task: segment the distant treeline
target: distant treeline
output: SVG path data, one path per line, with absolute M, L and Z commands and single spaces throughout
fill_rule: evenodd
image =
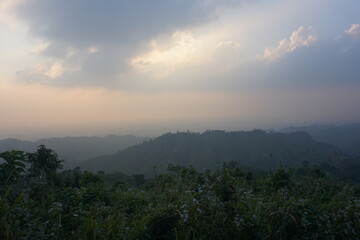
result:
M 354 159 L 346 154 L 340 149 L 332 145 L 316 141 L 307 133 L 303 132 L 285 133 L 267 133 L 262 130 L 230 132 L 209 130 L 203 133 L 181 132 L 165 134 L 159 137 L 125 149 L 113 155 L 109 155 L 89 160 L 80 164 L 81 168 L 94 171 L 102 170 L 108 172 L 122 172 L 126 174 L 143 174 L 147 176 L 153 176 L 154 172 L 154 166 L 159 173 L 164 172 L 169 164 L 184 166 L 191 166 L 200 171 L 218 169 L 225 162 L 236 162 L 245 167 L 263 170 L 276 170 L 280 163 L 286 167 L 293 168 L 301 167 L 304 161 L 312 165 L 323 165 L 332 166 L 343 169 L 349 166 L 357 163 Z

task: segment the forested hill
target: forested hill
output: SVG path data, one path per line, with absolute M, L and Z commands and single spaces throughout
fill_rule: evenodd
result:
M 113 154 L 130 146 L 140 143 L 147 138 L 141 138 L 130 135 L 121 136 L 113 135 L 109 135 L 105 137 L 72 137 L 46 138 L 35 141 L 26 141 L 15 139 L 8 139 L 0 140 L 0 152 L 15 150 L 20 150 L 30 152 L 34 152 L 39 145 L 43 145 L 54 150 L 58 154 L 60 159 L 64 159 L 67 161 L 64 167 L 74 167 L 78 162 L 101 156 L 107 154 Z
M 300 167 L 305 160 L 311 163 L 330 162 L 342 157 L 341 150 L 329 144 L 317 142 L 308 134 L 304 132 L 286 133 L 269 133 L 259 130 L 244 132 L 207 131 L 201 134 L 188 132 L 168 133 L 157 138 L 123 150 L 114 155 L 109 155 L 89 160 L 82 163 L 80 168 L 95 171 L 102 170 L 108 172 L 118 171 L 128 174 L 139 174 L 152 175 L 156 165 L 156 171 L 161 172 L 165 170 L 169 164 L 185 166 L 191 165 L 199 170 L 219 168 L 224 162 L 236 161 L 242 165 L 257 169 L 261 169 L 265 170 L 277 168 L 280 162 L 287 167 Z
M 335 145 L 348 154 L 355 156 L 360 156 L 360 123 L 356 124 L 340 125 L 339 126 L 333 125 L 314 125 L 298 127 L 293 127 L 293 126 L 282 129 L 279 131 L 288 133 L 291 132 L 304 131 L 308 133 L 315 139 L 319 141 L 329 143 Z

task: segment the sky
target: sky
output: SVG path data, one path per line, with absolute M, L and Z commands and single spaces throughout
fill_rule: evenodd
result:
M 156 135 L 169 131 L 201 131 L 209 129 L 239 130 L 257 128 L 277 128 L 291 125 L 360 123 L 360 0 L 272 0 L 109 0 L 105 1 L 95 0 L 0 0 L 0 138 L 16 137 L 26 139 L 55 136 L 103 135 L 114 134 Z

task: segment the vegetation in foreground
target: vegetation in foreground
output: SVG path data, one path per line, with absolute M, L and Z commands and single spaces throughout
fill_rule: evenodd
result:
M 120 174 L 112 174 L 83 172 L 78 168 L 59 173 L 55 171 L 61 168 L 62 162 L 53 151 L 41 145 L 36 152 L 26 154 L 20 151 L 2 152 L 0 157 L 6 161 L 0 167 L 0 239 L 360 239 L 360 185 L 329 178 L 318 169 L 309 167 L 306 163 L 302 168 L 295 170 L 284 169 L 281 165 L 276 172 L 250 172 L 238 167 L 234 162 L 224 164 L 221 170 L 198 172 L 191 167 L 187 168 L 170 165 L 167 173 L 158 175 L 149 180 L 145 180 L 143 175 L 134 175 L 130 177 Z

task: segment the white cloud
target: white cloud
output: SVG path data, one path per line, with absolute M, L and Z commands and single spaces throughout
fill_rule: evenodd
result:
M 63 63 L 58 61 L 53 63 L 48 71 L 44 72 L 44 75 L 47 76 L 52 79 L 56 78 L 62 75 L 64 71 Z
M 49 42 L 44 42 L 46 43 L 42 43 L 35 46 L 29 51 L 36 54 L 39 54 L 43 52 L 48 48 L 50 44 Z
M 12 9 L 18 5 L 23 3 L 25 1 L 23 0 L 0 0 L 0 20 L 2 20 L 14 27 L 18 27 L 20 25 L 20 21 L 13 15 L 11 9 Z
M 49 61 L 42 63 L 37 64 L 31 68 L 23 70 L 18 72 L 18 75 L 27 79 L 35 78 L 39 80 L 42 79 L 54 79 L 58 78 L 67 73 L 71 73 L 82 70 L 81 69 L 81 65 L 77 65 L 71 64 L 63 60 L 52 60 L 54 61 Z
M 44 83 L 46 79 L 55 79 L 60 77 L 67 73 L 73 73 L 78 72 L 82 70 L 82 64 L 94 56 L 90 56 L 99 52 L 99 48 L 96 46 L 91 46 L 87 48 L 76 48 L 69 46 L 65 46 L 54 44 L 50 42 L 46 42 L 37 45 L 31 48 L 30 51 L 31 53 L 40 54 L 48 56 L 48 59 L 43 59 L 38 62 L 33 63 L 31 67 L 18 71 L 18 74 L 21 78 L 29 80 L 30 82 L 34 79 L 36 81 L 40 81 Z
M 349 29 L 344 32 L 351 36 L 356 37 L 360 37 L 360 24 L 352 24 L 350 28 L 351 29 Z
M 237 49 L 241 46 L 240 42 L 234 42 L 231 40 L 227 41 L 223 41 L 218 43 L 216 47 L 217 48 L 228 48 Z
M 273 48 L 270 47 L 266 48 L 263 54 L 258 56 L 258 59 L 261 59 L 273 61 L 278 59 L 290 52 L 292 52 L 298 48 L 308 46 L 315 42 L 317 38 L 313 35 L 311 27 L 306 28 L 302 26 L 292 33 L 289 39 L 284 39 L 280 41 L 277 47 Z
M 225 37 L 211 33 L 183 31 L 178 31 L 169 36 L 164 36 L 152 40 L 150 44 L 151 50 L 135 56 L 131 59 L 129 64 L 137 74 L 146 75 L 152 79 L 156 80 L 165 79 L 169 79 L 170 76 L 176 78 L 180 75 L 184 78 L 183 74 L 186 73 L 193 76 L 198 75 L 201 71 L 204 74 L 216 73 L 228 71 L 237 64 L 239 52 L 240 43 L 232 40 L 220 40 Z
M 51 66 L 49 70 L 43 74 L 45 75 L 52 79 L 57 78 L 61 76 L 66 73 L 71 73 L 76 72 L 81 70 L 81 66 L 79 65 L 74 65 L 65 63 L 61 61 L 55 61 Z
M 99 48 L 95 46 L 92 46 L 88 48 L 88 53 L 93 54 L 97 53 L 99 50 Z
M 195 36 L 190 32 L 176 31 L 178 32 L 173 33 L 171 39 L 166 40 L 162 39 L 158 40 L 152 40 L 150 44 L 152 50 L 144 54 L 135 57 L 130 61 L 130 65 L 136 70 L 141 73 L 149 74 L 156 79 L 160 79 L 168 76 L 176 71 L 177 69 L 190 62 L 194 63 L 198 60 L 199 56 L 199 51 L 202 46 L 202 40 Z

